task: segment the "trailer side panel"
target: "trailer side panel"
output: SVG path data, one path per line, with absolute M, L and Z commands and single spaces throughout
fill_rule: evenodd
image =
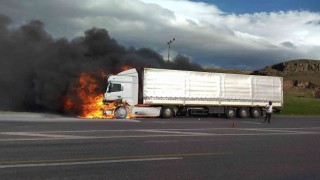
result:
M 231 74 L 187 71 L 170 70 L 146 68 L 143 74 L 143 103 L 151 105 L 171 104 L 174 105 L 189 105 L 222 106 L 264 106 L 269 101 L 273 101 L 275 107 L 281 107 L 283 102 L 282 83 L 282 77 L 276 77 Z

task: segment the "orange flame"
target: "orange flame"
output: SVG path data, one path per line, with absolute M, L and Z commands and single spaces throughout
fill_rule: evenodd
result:
M 85 73 L 81 73 L 76 81 L 71 84 L 71 87 L 67 95 L 63 100 L 63 105 L 65 112 L 76 114 L 81 117 L 86 118 L 114 118 L 114 115 L 107 115 L 103 114 L 103 110 L 114 110 L 117 104 L 113 103 L 110 103 L 106 105 L 103 102 L 103 94 L 105 89 L 100 89 L 104 86 L 105 81 L 98 81 L 104 79 L 101 77 L 106 77 L 106 73 L 101 71 L 94 74 Z M 123 71 L 131 69 L 133 67 L 127 66 L 121 66 L 119 70 Z
M 80 99 L 82 103 L 81 108 L 82 108 L 82 112 L 81 116 L 83 117 L 90 118 L 101 118 L 102 114 L 101 109 L 103 106 L 102 99 L 103 101 L 103 95 L 101 94 L 97 94 L 96 90 L 98 89 L 98 85 L 96 79 L 85 73 L 81 73 L 79 77 L 79 87 L 77 90 L 77 94 Z
M 65 98 L 63 104 L 65 111 L 70 112 L 74 112 L 78 113 L 79 116 L 85 118 L 110 118 L 110 117 L 103 115 L 102 109 L 106 107 L 103 103 L 103 93 L 100 89 L 101 83 L 99 84 L 97 80 L 98 78 L 93 75 L 91 75 L 87 73 L 81 73 L 79 76 L 78 80 L 74 84 L 71 90 L 73 92 L 69 92 L 72 96 Z M 95 75 L 98 76 L 106 74 L 104 73 L 100 73 L 100 75 Z
M 121 71 L 125 71 L 131 69 L 132 69 L 132 67 L 125 65 L 126 66 L 121 66 L 120 69 Z

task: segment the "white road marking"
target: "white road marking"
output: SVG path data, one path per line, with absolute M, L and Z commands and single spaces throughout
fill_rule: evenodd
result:
M 269 129 L 320 129 L 320 127 L 301 127 L 299 128 L 266 128 Z
M 118 136 L 96 137 L 89 137 L 69 138 L 40 138 L 34 139 L 36 138 L 30 139 L 24 138 L 20 139 L 16 138 L 17 139 L 0 139 L 0 142 L 21 141 L 42 141 L 69 140 L 75 140 L 94 139 L 114 139 L 141 138 L 146 138 L 165 137 L 183 137 L 208 136 L 206 137 L 212 136 L 210 137 L 217 136 L 264 136 L 283 135 L 303 135 L 320 134 L 320 132 L 312 132 L 292 133 L 285 133 L 281 132 L 283 133 L 237 133 L 229 134 L 231 133 L 222 134 L 218 134 L 198 135 L 183 134 L 159 135 L 140 135 Z
M 179 160 L 184 159 L 181 157 L 171 157 L 167 158 L 148 158 L 130 159 L 112 160 L 90 161 L 70 162 L 52 163 L 40 163 L 22 164 L 3 165 L 0 165 L 0 169 L 11 168 L 16 168 L 35 167 L 40 167 L 57 166 L 61 166 L 80 165 L 101 164 L 114 163 L 136 162 L 153 161 L 158 161 L 175 160 Z
M 160 140 L 158 141 L 145 141 L 145 143 L 176 143 L 180 141 L 177 140 L 166 140 L 168 141 L 164 140 Z
M 11 132 L 0 132 L 0 134 L 13 133 L 41 133 L 39 134 L 46 133 L 83 133 L 102 132 L 125 132 L 142 131 L 146 130 L 165 131 L 194 131 L 213 130 L 226 130 L 245 129 L 251 129 L 249 128 L 235 128 L 232 127 L 228 128 L 209 128 L 187 129 L 138 129 L 120 130 L 71 130 L 53 131 L 29 131 Z M 292 129 L 294 130 L 299 129 L 303 130 L 306 129 L 320 129 L 320 127 L 303 127 L 299 128 L 260 128 L 263 129 L 269 129 L 274 130 L 281 129 L 288 130 Z M 258 128 L 250 128 L 253 129 L 260 129 Z
M 267 129 L 259 128 L 261 129 L 255 128 L 240 128 L 236 130 L 242 130 L 247 131 L 245 130 L 254 131 L 269 132 L 273 132 L 288 133 L 295 133 L 300 134 L 309 133 L 311 132 L 301 131 L 293 131 L 289 130 L 273 129 Z M 314 133 L 313 131 L 312 133 Z
M 36 133 L 26 132 L 5 132 L 0 134 L 8 135 L 23 136 L 40 137 L 57 138 L 84 138 L 84 136 L 80 136 L 66 135 L 49 134 Z
M 53 131 L 31 132 L 1 132 L 0 135 L 19 136 L 28 136 L 31 138 L 23 138 L 19 137 L 13 138 L 0 137 L 0 142 L 21 141 L 29 141 L 68 140 L 93 139 L 109 139 L 132 138 L 144 138 L 167 137 L 182 137 L 209 136 L 213 137 L 214 136 L 256 136 L 283 135 L 301 135 L 316 134 L 320 134 L 320 132 L 301 131 L 310 129 L 314 130 L 316 129 L 320 129 L 320 127 L 308 127 L 306 128 L 211 128 L 189 129 L 145 129 L 123 130 L 95 130 L 73 131 Z M 45 134 L 48 133 L 82 133 L 82 132 L 86 133 L 103 132 L 141 132 L 150 133 L 152 134 L 132 135 L 101 135 L 95 136 L 92 133 L 91 136 L 62 135 L 56 134 Z M 228 131 L 225 133 L 219 133 L 215 132 L 209 133 L 197 133 L 194 131 L 202 131 L 204 130 L 206 131 L 211 130 L 221 130 L 240 131 L 255 131 L 261 133 L 228 133 Z M 182 132 L 187 130 L 190 132 Z
M 186 132 L 176 131 L 172 131 L 156 130 L 135 130 L 138 132 L 146 132 L 157 133 L 161 133 L 176 134 L 180 134 L 191 135 L 195 135 L 198 136 L 196 135 L 204 136 L 202 135 L 206 136 L 211 135 L 213 134 L 205 133 L 198 133 Z
M 239 121 L 243 123 L 255 124 L 259 124 L 259 125 L 264 123 L 255 122 L 249 121 Z

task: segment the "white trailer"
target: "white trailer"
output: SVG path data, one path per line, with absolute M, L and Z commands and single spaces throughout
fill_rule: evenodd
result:
M 141 76 L 141 85 L 139 89 L 139 79 L 137 71 L 132 69 L 122 72 L 117 75 L 112 75 L 108 77 L 108 88 L 104 96 L 104 102 L 107 104 L 114 104 L 113 108 L 104 110 L 105 114 L 114 114 L 116 118 L 124 118 L 128 116 L 160 116 L 164 118 L 170 118 L 174 116 L 203 115 L 217 114 L 221 115 L 225 115 L 229 118 L 234 118 L 237 114 L 241 119 L 251 115 L 254 119 L 263 115 L 263 107 L 272 100 L 274 109 L 280 109 L 283 105 L 283 81 L 282 77 L 259 76 L 253 75 L 245 75 L 218 73 L 172 70 L 149 68 L 145 68 Z M 139 100 L 139 93 L 141 104 L 138 104 Z

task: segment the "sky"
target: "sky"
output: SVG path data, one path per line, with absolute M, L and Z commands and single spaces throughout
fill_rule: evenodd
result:
M 197 0 L 194 2 L 204 2 L 209 4 L 213 4 L 217 6 L 225 12 L 231 13 L 242 14 L 248 13 L 265 12 L 289 11 L 292 10 L 301 10 L 319 12 L 320 7 L 319 4 L 320 4 L 318 0 Z
M 118 43 L 126 47 L 144 48 L 151 48 L 167 59 L 168 49 L 167 42 L 175 38 L 171 45 L 171 53 L 170 60 L 179 54 L 189 57 L 191 61 L 208 67 L 256 70 L 271 65 L 289 60 L 300 59 L 320 59 L 320 1 L 315 0 L 191 0 L 58 0 L 0 0 L 0 14 L 8 16 L 11 20 L 10 28 L 16 28 L 33 20 L 39 20 L 44 23 L 46 31 L 56 39 L 63 38 L 70 40 L 76 37 L 83 36 L 85 31 L 94 27 L 106 29 L 111 37 L 118 41 Z

